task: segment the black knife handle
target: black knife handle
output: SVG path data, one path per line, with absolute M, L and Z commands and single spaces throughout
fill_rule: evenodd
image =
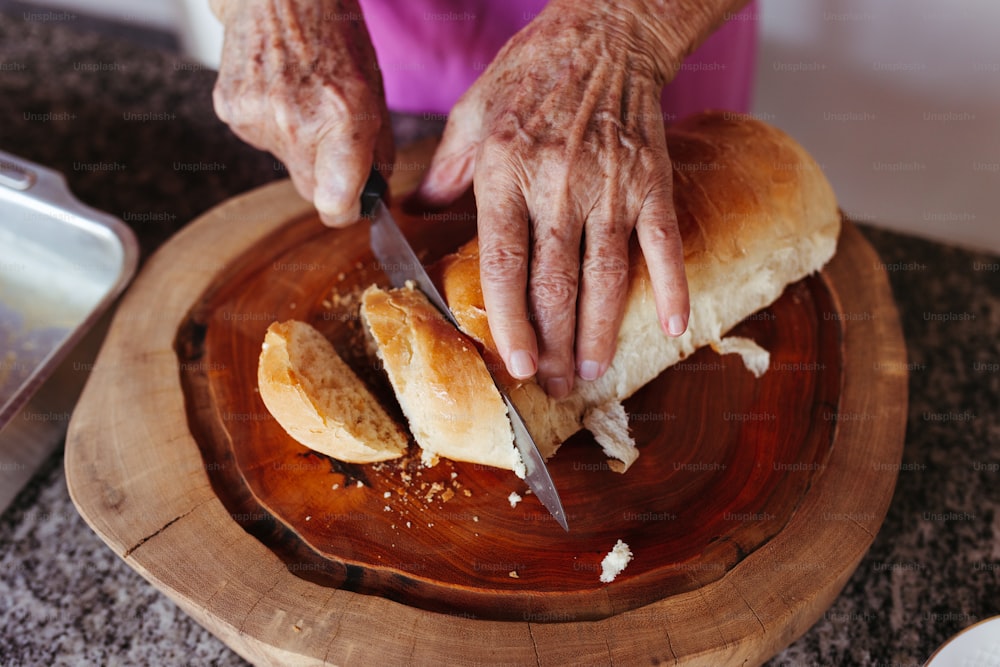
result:
M 385 180 L 373 165 L 368 178 L 362 191 L 361 198 L 361 213 L 363 217 L 371 217 L 376 204 L 380 198 L 383 198 L 388 186 Z

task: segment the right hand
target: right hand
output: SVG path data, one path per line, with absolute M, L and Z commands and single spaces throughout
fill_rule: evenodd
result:
M 343 227 L 359 219 L 361 192 L 373 163 L 387 179 L 392 170 L 394 151 L 390 119 L 373 48 L 357 0 L 318 2 L 313 0 L 212 0 L 212 9 L 225 25 L 225 39 L 219 75 L 212 95 L 217 115 L 243 140 L 260 149 L 270 151 L 284 163 L 299 194 L 314 203 L 324 224 Z

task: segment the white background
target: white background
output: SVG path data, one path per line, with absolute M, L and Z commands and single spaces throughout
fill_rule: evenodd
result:
M 760 0 L 761 42 L 754 113 L 797 137 L 825 168 L 843 209 L 858 220 L 970 247 L 1000 250 L 1000 2 L 993 0 Z M 219 48 L 217 23 L 205 10 L 208 0 L 40 0 L 45 4 L 178 31 L 191 54 L 211 64 Z

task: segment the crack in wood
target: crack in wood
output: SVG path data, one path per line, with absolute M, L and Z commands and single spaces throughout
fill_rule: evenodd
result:
M 260 603 L 262 601 L 282 583 L 280 577 L 275 579 L 271 587 L 261 594 L 250 607 L 237 629 L 240 635 L 246 634 L 244 630 L 247 622 L 255 609 Z
M 532 623 L 528 621 L 527 627 L 531 641 L 536 660 L 536 666 L 540 667 L 541 664 L 536 641 L 532 629 Z
M 759 616 L 750 603 L 735 584 L 733 584 L 732 588 L 751 612 L 761 628 L 763 633 L 767 635 L 767 628 Z
M 664 635 L 667 642 L 667 646 L 672 658 L 673 664 L 679 664 L 679 659 L 677 655 L 672 646 L 672 642 L 670 638 L 670 634 L 665 627 L 664 630 Z
M 121 556 L 126 559 L 140 547 L 153 538 L 162 533 L 171 526 L 190 514 L 200 507 L 206 501 L 203 501 L 182 514 L 170 520 L 161 527 L 152 533 L 142 538 L 131 547 L 127 548 Z
M 852 517 L 851 522 L 858 526 L 861 530 L 873 540 L 875 539 L 875 535 L 865 526 Z

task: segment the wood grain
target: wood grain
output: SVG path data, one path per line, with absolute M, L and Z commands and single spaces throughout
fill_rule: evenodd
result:
M 778 303 L 738 328 L 772 351 L 774 368 L 755 381 L 736 358 L 700 351 L 635 396 L 628 405 L 643 454 L 624 478 L 605 469 L 600 451 L 581 434 L 550 462 L 573 529 L 563 535 L 533 497 L 511 509 L 505 497 L 522 486 L 510 473 L 446 462 L 401 485 L 398 464 L 347 467 L 304 451 L 275 426 L 252 391 L 257 352 L 270 316 L 312 320 L 345 351 L 356 350 L 356 326 L 343 295 L 379 275 L 367 254 L 364 229 L 324 230 L 288 184 L 276 184 L 229 202 L 189 226 L 152 259 L 124 300 L 69 429 L 66 463 L 71 495 L 86 520 L 117 554 L 237 651 L 257 664 L 328 664 L 432 662 L 564 664 L 583 655 L 595 662 L 681 661 L 685 664 L 758 664 L 805 631 L 834 599 L 872 541 L 889 505 L 901 455 L 906 405 L 905 352 L 887 281 L 874 253 L 853 226 L 846 224 L 837 255 L 822 273 L 790 288 Z M 468 201 L 439 218 L 405 218 L 411 235 L 433 256 L 451 249 L 469 230 Z M 599 561 L 619 537 L 630 543 L 636 558 L 611 586 L 598 583 Z M 422 483 L 452 484 L 451 472 L 461 486 L 449 501 L 426 500 Z M 378 373 L 361 368 L 376 386 Z

